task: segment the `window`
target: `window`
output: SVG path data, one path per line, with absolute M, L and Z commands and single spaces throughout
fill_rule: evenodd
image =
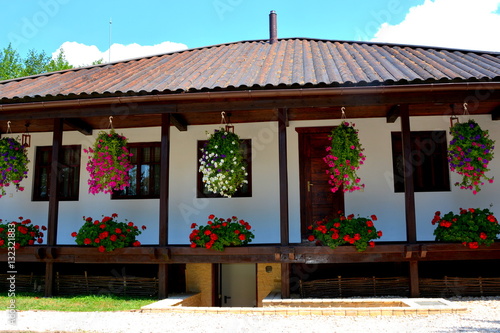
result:
M 112 195 L 112 199 L 139 199 L 160 198 L 160 153 L 161 151 L 160 142 L 153 142 L 149 143 L 129 143 L 128 148 L 132 155 L 131 160 L 132 168 L 129 172 L 130 182 L 130 186 L 120 191 L 115 191 Z
M 59 199 L 63 201 L 77 201 L 79 197 L 79 183 L 80 169 L 81 145 L 72 145 L 70 146 L 62 146 L 61 153 L 61 162 L 59 165 L 59 177 L 58 181 Z M 33 201 L 48 201 L 50 194 L 49 187 L 50 187 L 52 151 L 52 146 L 36 147 L 35 168 L 35 179 L 33 193 Z
M 244 156 L 244 160 L 247 165 L 246 169 L 247 169 L 248 176 L 247 177 L 248 183 L 243 185 L 232 197 L 252 197 L 252 179 L 251 156 L 251 139 L 243 139 L 240 146 L 243 151 Z M 222 198 L 222 195 L 213 193 L 208 191 L 204 185 L 202 180 L 203 176 L 201 172 L 199 172 L 200 165 L 199 161 L 202 156 L 201 150 L 207 141 L 203 140 L 198 142 L 197 167 L 197 198 Z
M 411 161 L 410 171 L 413 175 L 414 189 L 417 192 L 450 191 L 450 183 L 447 156 L 447 140 L 445 131 L 421 131 L 419 132 L 411 132 Z M 393 166 L 394 174 L 394 184 L 395 192 L 404 192 L 404 168 L 402 152 L 402 141 L 401 132 L 392 132 L 392 139 Z

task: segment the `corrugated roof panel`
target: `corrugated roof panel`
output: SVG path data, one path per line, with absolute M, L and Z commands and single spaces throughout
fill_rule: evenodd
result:
M 350 42 L 297 38 L 279 39 L 271 45 L 267 40 L 238 42 L 175 52 L 161 55 L 34 76 L 0 82 L 0 96 L 4 101 L 19 98 L 69 96 L 76 97 L 99 94 L 174 92 L 227 89 L 317 86 L 332 85 L 359 85 L 404 83 L 411 84 L 434 81 L 500 80 L 500 54 L 494 53 L 399 45 L 394 45 L 365 42 Z

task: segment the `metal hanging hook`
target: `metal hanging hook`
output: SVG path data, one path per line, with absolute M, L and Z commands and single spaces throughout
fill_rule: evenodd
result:
M 11 125 L 11 121 L 8 121 L 7 124 L 7 133 L 12 133 Z
M 227 121 L 225 117 L 226 114 L 225 111 L 222 111 L 221 114 L 221 124 L 227 124 Z
M 464 113 L 464 115 L 469 115 L 469 112 L 467 107 L 467 103 L 463 103 Z
M 112 123 L 113 116 L 109 116 L 109 126 L 112 130 L 113 128 L 113 121 Z
M 341 118 L 342 119 L 347 119 L 345 111 L 345 107 L 341 107 L 341 113 L 342 111 Z

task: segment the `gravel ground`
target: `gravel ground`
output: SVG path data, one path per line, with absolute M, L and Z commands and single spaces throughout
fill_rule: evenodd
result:
M 500 297 L 490 297 L 486 298 L 450 298 L 450 300 L 468 308 L 469 312 L 458 314 L 443 314 L 423 316 L 386 316 L 370 317 L 362 316 L 358 317 L 340 316 L 282 316 L 260 315 L 236 315 L 216 314 L 218 315 L 121 312 L 62 312 L 40 311 L 24 311 L 18 313 L 17 323 L 14 327 L 7 322 L 7 314 L 5 313 L 3 323 L 0 321 L 0 332 L 104 332 L 108 333 L 123 332 L 143 333 L 162 332 L 270 332 L 274 333 L 283 332 L 382 332 L 386 333 L 399 332 L 500 332 Z

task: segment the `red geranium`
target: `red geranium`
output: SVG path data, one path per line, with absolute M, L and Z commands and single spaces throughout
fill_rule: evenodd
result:
M 73 232 L 71 235 L 76 238 L 76 243 L 79 245 L 88 245 L 98 247 L 99 252 L 111 251 L 117 248 L 122 248 L 126 246 L 140 246 L 140 242 L 136 241 L 136 238 L 141 232 L 133 222 L 120 222 L 116 221 L 118 215 L 115 213 L 110 216 L 105 216 L 101 221 L 97 220 L 93 221 L 91 217 L 87 218 L 83 218 L 85 222 L 78 232 Z M 143 226 L 143 230 L 147 227 Z
M 196 229 L 195 229 L 198 225 L 196 223 L 192 223 L 191 228 L 193 229 L 189 236 L 190 242 L 190 247 L 203 247 L 208 249 L 212 248 L 219 251 L 223 250 L 225 246 L 230 246 L 245 245 L 254 238 L 254 234 L 250 231 L 251 227 L 249 223 L 243 220 L 238 220 L 236 216 L 228 219 L 223 219 L 215 217 L 216 216 L 212 214 L 208 216 L 209 220 L 206 225 L 200 226 Z

